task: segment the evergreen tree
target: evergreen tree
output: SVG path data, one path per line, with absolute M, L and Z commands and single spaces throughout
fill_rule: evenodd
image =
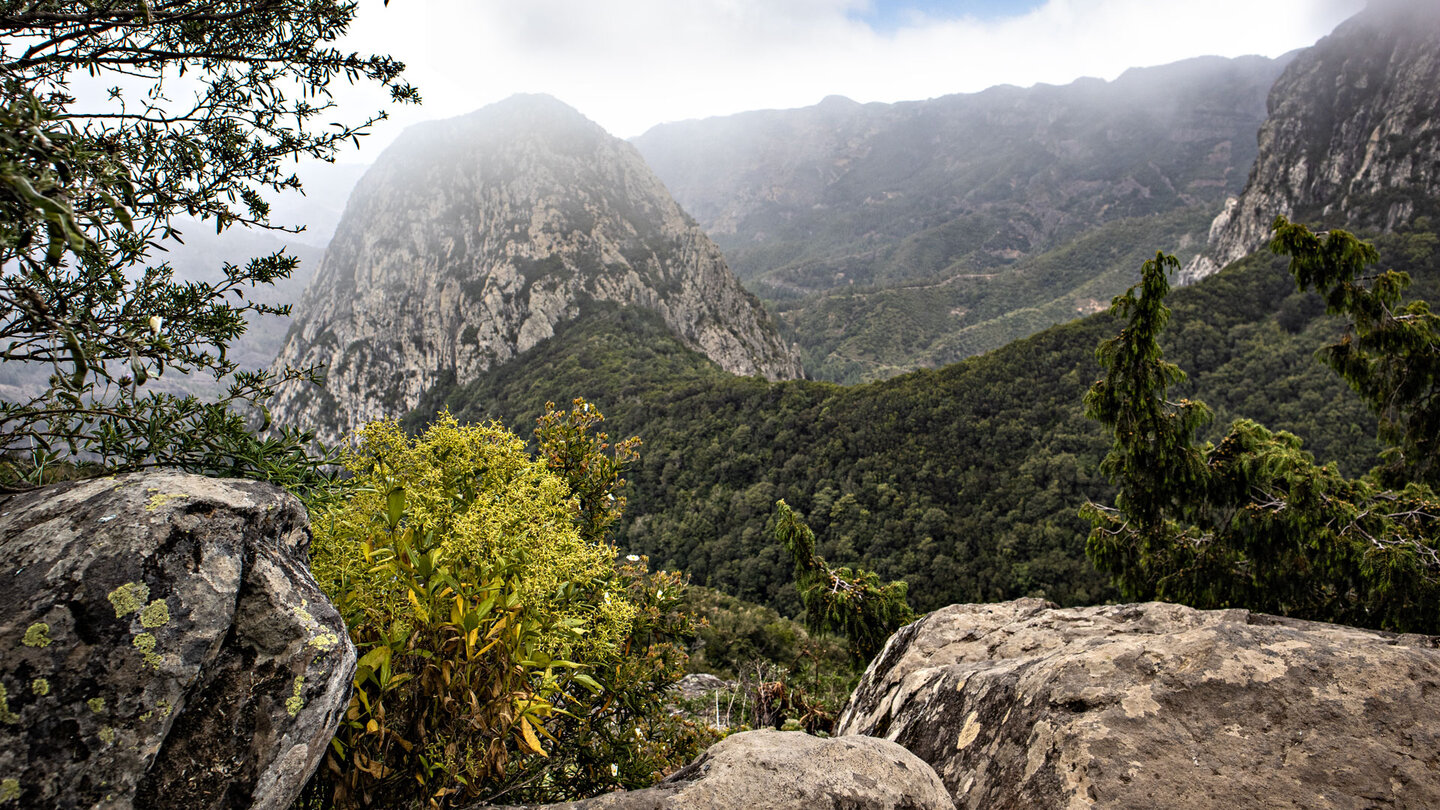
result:
M 1440 631 L 1440 561 L 1433 546 L 1440 527 L 1440 500 L 1421 480 L 1392 488 L 1395 464 L 1380 474 L 1350 481 L 1333 464 L 1317 465 L 1294 435 L 1272 432 L 1247 419 L 1236 420 L 1218 446 L 1197 446 L 1193 435 L 1209 416 L 1201 403 L 1167 400 L 1167 390 L 1185 378 L 1178 368 L 1164 361 L 1157 338 L 1169 315 L 1163 301 L 1170 287 L 1164 275 L 1178 265 L 1171 256 L 1160 256 L 1143 266 L 1141 284 L 1115 299 L 1111 310 L 1128 323 L 1116 338 L 1102 343 L 1097 355 L 1107 374 L 1086 394 L 1086 413 L 1111 430 L 1115 443 L 1101 468 L 1120 489 L 1114 508 L 1088 503 L 1081 513 L 1093 523 L 1086 550 L 1098 569 L 1111 576 L 1125 598 L 1171 600 L 1203 608 L 1243 607 L 1285 615 L 1401 631 Z M 1300 257 L 1291 267 L 1300 286 L 1321 285 L 1334 310 L 1359 313 L 1363 363 L 1348 353 L 1342 373 L 1379 392 L 1403 388 L 1404 375 L 1391 373 L 1409 355 L 1425 355 L 1419 341 L 1397 341 L 1383 317 L 1386 312 L 1417 316 L 1398 323 L 1426 322 L 1424 304 L 1397 310 L 1393 291 L 1401 280 L 1383 275 L 1377 292 L 1356 287 L 1358 269 L 1374 261 L 1373 249 L 1338 231 L 1320 245 L 1302 228 L 1280 221 L 1275 249 Z M 1410 469 L 1428 469 L 1413 452 L 1405 460 Z
M 343 53 L 332 46 L 352 22 L 357 7 L 342 0 L 102 0 L 95 2 L 4 3 L 0 11 L 0 360 L 49 372 L 49 382 L 33 395 L 0 404 L 0 452 L 27 457 L 18 467 L 37 483 L 54 462 L 95 462 L 109 470 L 164 465 L 211 473 L 260 476 L 289 482 L 314 470 L 305 437 L 291 432 L 263 441 L 252 428 L 269 426 L 262 407 L 278 380 L 266 371 L 241 371 L 225 352 L 252 315 L 286 311 L 243 300 L 249 287 L 289 275 L 297 261 L 283 252 L 224 268 L 216 282 L 178 282 L 157 255 L 180 239 L 178 216 L 201 221 L 220 232 L 237 225 L 271 228 L 265 193 L 300 189 L 289 163 L 304 158 L 330 160 L 384 114 L 350 125 L 333 123 L 332 83 L 367 81 L 389 88 L 396 101 L 419 101 L 415 90 L 400 79 L 403 65 L 387 57 Z M 167 372 L 208 374 L 230 383 L 225 397 L 210 403 L 157 390 L 145 384 Z M 248 418 L 250 404 L 262 405 L 254 424 Z M 108 94 L 91 90 L 111 84 Z
M 832 568 L 816 554 L 815 535 L 782 499 L 776 503 L 776 537 L 792 555 L 795 563 L 795 581 L 805 608 L 807 629 L 817 634 L 842 633 L 849 640 L 848 651 L 857 663 L 863 664 L 873 658 L 897 629 L 913 621 L 915 617 L 906 600 L 908 586 L 903 580 L 881 584 L 877 574 L 863 569 Z
M 1421 481 L 1433 488 L 1440 486 L 1440 449 L 1436 443 L 1440 433 L 1440 320 L 1425 301 L 1403 302 L 1400 295 L 1412 284 L 1409 274 L 1392 270 L 1374 275 L 1365 274 L 1379 259 L 1373 246 L 1340 229 L 1319 236 L 1281 216 L 1275 221 L 1272 251 L 1291 257 L 1291 271 L 1302 291 L 1313 287 L 1325 300 L 1328 312 L 1352 319 L 1340 340 L 1319 352 L 1324 362 L 1348 383 L 1379 416 L 1379 436 L 1388 446 L 1374 475 L 1390 486 L 1403 486 L 1406 481 Z

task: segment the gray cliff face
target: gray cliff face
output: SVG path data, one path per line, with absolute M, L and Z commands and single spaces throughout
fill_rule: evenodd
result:
M 325 389 L 295 383 L 282 388 L 272 409 L 278 420 L 313 427 L 327 440 L 381 416 L 398 416 L 415 406 L 424 391 L 449 376 L 462 383 L 520 354 L 551 335 L 559 322 L 577 317 L 588 299 L 654 309 L 683 341 L 732 373 L 780 379 L 800 377 L 800 367 L 753 296 L 745 292 L 726 266 L 719 250 L 681 209 L 631 146 L 613 137 L 569 107 L 545 96 L 518 96 L 466 116 L 412 128 L 387 150 L 356 187 L 321 267 L 297 309 L 297 318 L 277 361 L 300 367 L 320 363 L 328 369 Z
M 1260 132 L 1258 157 L 1242 194 L 1229 202 L 1212 227 L 1208 250 L 1185 267 L 1181 280 L 1195 281 L 1265 245 L 1275 216 L 1354 229 L 1393 229 L 1409 222 L 1440 192 L 1440 6 L 1429 0 L 1374 0 L 1371 6 L 1294 60 L 1276 83 L 1269 96 L 1269 116 Z

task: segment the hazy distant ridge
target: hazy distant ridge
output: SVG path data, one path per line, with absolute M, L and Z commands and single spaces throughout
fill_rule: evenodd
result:
M 657 126 L 633 141 L 676 198 L 721 246 L 738 275 L 767 297 L 927 276 L 957 264 L 976 271 L 998 266 L 1055 246 L 1100 223 L 1221 200 L 1240 189 L 1256 153 L 1256 131 L 1264 119 L 1266 94 L 1288 59 L 1210 57 L 1128 72 L 1112 83 L 1088 78 L 1066 86 L 996 87 L 983 92 L 894 104 L 859 104 L 836 96 L 804 109 L 768 111 Z

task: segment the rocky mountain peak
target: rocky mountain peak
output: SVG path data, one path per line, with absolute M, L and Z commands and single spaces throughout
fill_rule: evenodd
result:
M 1272 88 L 1268 102 L 1269 115 L 1259 134 L 1259 154 L 1243 193 L 1231 199 L 1212 225 L 1207 251 L 1190 262 L 1181 276 L 1184 281 L 1197 280 L 1265 245 L 1275 216 L 1356 229 L 1395 229 L 1431 208 L 1440 188 L 1440 124 L 1435 114 L 1440 107 L 1440 5 L 1431 0 L 1373 0 L 1367 8 L 1295 58 Z
M 320 363 L 328 369 L 325 389 L 295 383 L 280 390 L 273 408 L 276 419 L 317 429 L 330 440 L 376 417 L 401 415 L 416 405 L 422 393 L 442 380 L 468 381 L 553 335 L 557 323 L 577 317 L 590 300 L 654 309 L 681 340 L 733 373 L 778 379 L 800 377 L 800 367 L 753 296 L 742 290 L 715 246 L 677 204 L 634 149 L 551 96 L 520 95 L 458 118 L 414 126 L 385 151 L 356 187 L 319 270 L 296 310 L 298 314 L 277 362 L 300 366 Z

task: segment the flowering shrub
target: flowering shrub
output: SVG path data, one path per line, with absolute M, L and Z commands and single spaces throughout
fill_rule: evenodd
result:
M 317 804 L 341 807 L 448 806 L 503 797 L 508 802 L 572 799 L 616 788 L 644 786 L 689 760 L 707 740 L 673 725 L 662 705 L 662 692 L 684 672 L 683 638 L 692 627 L 680 608 L 684 585 L 676 574 L 649 572 L 642 557 L 617 564 L 615 550 L 597 529 L 585 499 L 601 499 L 614 514 L 620 472 L 633 451 L 591 476 L 580 492 L 545 460 L 532 459 L 520 439 L 497 425 L 462 426 L 443 412 L 421 437 L 410 439 L 390 420 L 363 427 L 344 462 L 356 488 L 352 497 L 313 516 L 312 566 L 317 579 L 342 612 L 361 656 L 351 703 L 314 791 Z M 587 405 L 578 422 L 562 412 L 543 421 L 586 452 L 564 455 L 577 469 L 596 470 L 607 444 L 589 432 L 601 417 Z

